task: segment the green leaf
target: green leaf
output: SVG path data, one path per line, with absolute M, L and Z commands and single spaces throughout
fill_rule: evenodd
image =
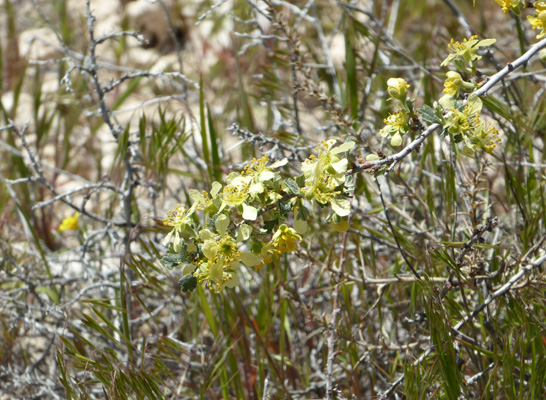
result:
M 442 124 L 442 119 L 438 117 L 435 110 L 431 107 L 425 104 L 422 108 L 417 111 L 421 114 L 423 120 L 429 124 L 433 124 L 435 123 Z
M 170 270 L 182 263 L 190 262 L 191 259 L 187 253 L 187 245 L 184 242 L 179 253 L 174 253 L 170 252 L 161 259 L 166 268 Z
M 267 234 L 272 232 L 274 228 L 277 223 L 277 219 L 272 219 L 274 220 L 264 221 L 263 228 L 260 230 L 265 234 Z
M 285 212 L 289 212 L 292 208 L 292 204 L 289 202 L 283 200 L 279 200 L 278 202 L 278 206 L 281 211 Z
M 132 79 L 127 87 L 119 96 L 112 107 L 112 111 L 116 110 L 120 109 L 119 108 L 130 96 L 138 87 L 140 82 L 143 78 L 144 77 L 140 77 Z
M 196 289 L 197 285 L 197 279 L 192 273 L 182 277 L 178 282 L 178 283 L 181 287 L 181 289 L 184 293 L 189 291 L 192 292 Z
M 202 144 L 203 157 L 208 167 L 209 177 L 212 182 L 213 179 L 213 172 L 212 167 L 210 163 L 210 158 L 207 133 L 206 127 L 205 110 L 204 100 L 203 85 L 203 80 L 201 75 L 200 82 L 200 95 L 199 99 L 200 115 L 200 129 Z
M 289 190 L 295 195 L 299 195 L 301 192 L 300 188 L 295 180 L 291 178 L 289 178 L 285 180 L 285 183 Z
M 355 35 L 355 31 L 352 25 L 352 20 L 347 18 L 347 29 L 345 35 L 346 65 L 346 84 L 347 102 L 350 107 L 350 115 L 353 120 L 358 117 L 358 92 L 356 64 L 356 57 L 354 49 L 354 43 L 356 42 Z
M 306 220 L 299 219 L 295 219 L 293 224 L 293 228 L 295 229 L 298 234 L 303 235 L 305 234 L 307 230 L 308 224 Z
M 221 162 L 218 145 L 218 137 L 214 125 L 210 109 L 208 104 L 206 108 L 207 114 L 208 127 L 210 139 L 210 147 L 211 155 L 212 159 L 213 175 L 216 181 L 222 181 L 222 175 Z
M 305 177 L 303 174 L 296 177 L 296 182 L 297 184 L 300 188 L 305 186 Z
M 297 219 L 303 220 L 307 220 L 309 216 L 310 212 L 304 205 L 300 203 L 300 204 L 298 207 L 297 215 Z

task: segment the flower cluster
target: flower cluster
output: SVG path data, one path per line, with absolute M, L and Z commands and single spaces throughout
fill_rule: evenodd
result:
M 492 153 L 493 149 L 502 141 L 498 137 L 498 132 L 494 126 L 489 123 L 487 125 L 480 117 L 482 106 L 482 101 L 476 96 L 471 96 L 466 104 L 461 110 L 454 108 L 450 110 L 451 112 L 444 122 L 444 129 L 453 136 L 454 142 L 460 146 L 461 152 L 465 155 L 473 155 L 477 150 L 482 149 L 488 153 Z
M 381 129 L 379 133 L 383 137 L 390 138 L 390 144 L 395 147 L 401 145 L 403 141 L 402 136 L 406 134 L 409 130 L 408 124 L 409 120 L 408 114 L 402 111 L 399 111 L 384 119 L 385 127 Z
M 408 99 L 407 92 L 410 86 L 403 78 L 392 78 L 387 81 L 388 89 L 387 90 L 392 99 L 398 100 L 398 111 L 384 119 L 385 127 L 381 129 L 379 133 L 383 137 L 390 139 L 390 144 L 395 147 L 401 145 L 403 141 L 403 137 L 410 129 L 408 124 L 414 113 L 412 100 Z
M 258 269 L 278 259 L 282 254 L 296 251 L 307 228 L 307 217 L 311 211 L 306 206 L 316 201 L 321 207 L 330 206 L 333 212 L 329 218 L 338 221 L 338 228 L 347 225 L 343 218 L 350 213 L 350 202 L 342 197 L 348 165 L 346 153 L 355 147 L 355 142 L 346 142 L 336 147 L 336 140 L 327 140 L 318 145 L 315 154 L 302 163 L 302 175 L 293 179 L 283 179 L 277 169 L 289 163 L 286 159 L 269 164 L 268 156 L 252 160 L 240 173 L 234 172 L 227 176 L 225 185 L 213 182 L 210 192 L 190 191 L 189 196 L 193 202 L 189 208 L 180 204 L 173 210 L 168 212 L 163 224 L 171 229 L 162 243 L 169 248 L 163 262 L 168 269 L 183 265 L 183 275 L 179 282 L 183 291 L 194 290 L 199 282 L 214 291 L 237 286 L 241 265 Z M 293 226 L 289 226 L 286 222 L 292 220 Z
M 451 43 L 447 47 L 452 51 L 445 60 L 441 64 L 441 66 L 447 66 L 452 62 L 460 71 L 472 73 L 475 72 L 476 64 L 482 57 L 476 53 L 482 47 L 486 47 L 490 46 L 496 42 L 496 39 L 487 39 L 479 40 L 477 34 L 468 39 L 464 39 L 462 43 L 451 39 Z
M 501 6 L 503 12 L 506 14 L 511 10 L 512 10 L 518 14 L 519 14 L 519 10 L 518 7 L 520 4 L 520 0 L 495 0 L 497 4 Z
M 305 179 L 305 184 L 302 190 L 307 200 L 315 200 L 323 205 L 330 204 L 334 212 L 340 216 L 348 216 L 350 209 L 349 200 L 341 199 L 335 197 L 341 193 L 336 188 L 345 183 L 345 173 L 347 170 L 348 160 L 338 155 L 348 151 L 355 147 L 355 142 L 347 142 L 334 148 L 335 140 L 327 140 L 316 147 L 317 156 L 311 155 L 302 165 L 302 169 Z
M 243 224 L 240 225 L 234 238 L 229 232 L 228 228 L 230 224 L 228 217 L 224 214 L 220 214 L 216 219 L 215 224 L 215 233 L 207 229 L 202 229 L 199 233 L 199 238 L 202 243 L 201 248 L 202 257 L 196 262 L 197 268 L 195 275 L 198 281 L 202 281 L 206 282 L 207 286 L 212 289 L 214 283 L 219 289 L 225 286 L 230 287 L 235 287 L 238 281 L 237 271 L 241 263 L 249 267 L 256 266 L 262 262 L 259 257 L 251 252 L 242 250 L 244 242 L 251 236 L 252 229 L 249 225 Z M 192 250 L 197 251 L 197 246 L 193 245 Z
M 452 40 L 448 47 L 452 53 L 440 64 L 445 67 L 451 63 L 462 73 L 453 70 L 447 71 L 444 83 L 444 95 L 433 107 L 425 106 L 418 111 L 424 122 L 443 125 L 443 135 L 449 135 L 464 155 L 472 155 L 481 149 L 490 154 L 501 141 L 496 128 L 490 122 L 486 123 L 481 118 L 482 102 L 476 95 L 470 95 L 466 101 L 459 99 L 461 92 L 472 92 L 480 86 L 471 80 L 465 80 L 464 76 L 474 75 L 476 71 L 476 64 L 482 57 L 477 53 L 480 48 L 492 45 L 497 40 L 493 39 L 479 40 L 476 35 L 468 39 L 464 39 L 462 43 Z M 392 146 L 396 147 L 403 144 L 403 137 L 412 130 L 422 128 L 421 122 L 417 120 L 413 107 L 413 103 L 408 97 L 409 84 L 401 78 L 390 78 L 387 83 L 390 98 L 398 101 L 398 111 L 388 116 L 384 121 L 385 125 L 379 132 L 380 136 L 389 139 Z M 366 161 L 372 162 L 380 159 L 380 155 L 372 154 L 367 154 Z M 517 7 L 519 2 L 503 1 L 502 5 L 508 7 Z M 340 224 L 334 223 L 334 229 L 341 229 L 344 221 Z M 538 4 L 537 11 L 543 5 Z
M 535 16 L 527 16 L 529 22 L 532 26 L 532 29 L 542 29 L 542 31 L 538 34 L 536 38 L 540 39 L 546 36 L 546 1 L 538 1 L 534 3 L 535 11 Z

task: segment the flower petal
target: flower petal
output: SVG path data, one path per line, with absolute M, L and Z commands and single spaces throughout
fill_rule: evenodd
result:
M 67 230 L 77 230 L 78 228 L 78 220 L 80 213 L 76 211 L 73 215 L 64 219 L 63 220 L 58 228 L 58 231 L 61 232 Z
M 331 154 L 335 154 L 334 155 L 339 153 L 348 151 L 354 148 L 356 144 L 356 143 L 352 141 L 348 141 L 335 148 L 330 151 Z
M 293 226 L 297 233 L 301 235 L 303 235 L 306 233 L 308 225 L 307 222 L 308 221 L 296 219 L 294 222 Z
M 221 262 L 217 262 L 210 267 L 209 272 L 209 279 L 213 281 L 218 283 L 222 282 L 223 278 L 223 269 L 222 264 Z
M 235 271 L 231 271 L 230 273 L 231 275 L 230 279 L 225 283 L 225 286 L 229 288 L 234 288 L 238 283 L 238 276 L 236 272 Z
M 400 146 L 402 143 L 402 136 L 398 133 L 397 133 L 393 135 L 391 139 L 391 144 L 393 147 Z
M 242 204 L 243 208 L 243 213 L 242 215 L 245 220 L 256 220 L 257 216 L 257 212 L 258 210 L 254 207 L 248 205 L 244 203 Z
M 224 214 L 220 214 L 217 218 L 215 222 L 215 226 L 218 233 L 223 236 L 225 233 L 230 221 L 228 217 Z
M 250 236 L 252 232 L 252 227 L 246 224 L 242 224 L 239 228 L 239 233 L 237 241 L 240 242 L 247 240 Z
M 331 165 L 337 173 L 342 174 L 344 174 L 347 170 L 348 164 L 348 160 L 345 158 L 344 158 L 339 161 Z
M 212 188 L 210 192 L 211 196 L 212 197 L 214 198 L 220 191 L 222 187 L 222 185 L 218 182 L 216 181 L 212 183 Z
M 337 215 L 342 217 L 344 216 L 348 216 L 350 213 L 350 203 L 348 200 L 344 199 L 332 199 L 330 202 L 333 210 Z
M 240 256 L 240 261 L 248 267 L 259 265 L 261 262 L 260 258 L 254 254 L 250 252 L 242 252 Z
M 199 232 L 199 236 L 202 241 L 204 241 L 212 239 L 213 237 L 212 233 L 207 229 L 204 229 Z
M 162 243 L 164 245 L 162 246 L 168 247 L 169 244 L 172 237 L 174 233 L 174 229 L 170 231 L 164 239 Z
M 286 158 L 283 159 L 278 161 L 270 165 L 269 168 L 273 169 L 286 165 L 288 163 L 288 159 Z
M 213 260 L 215 258 L 218 251 L 218 246 L 215 240 L 206 240 L 203 245 L 202 247 L 202 251 L 203 253 L 209 260 Z
M 248 190 L 248 193 L 252 195 L 253 195 L 265 192 L 264 191 L 264 187 L 262 183 L 260 182 L 261 183 L 256 183 L 251 185 Z
M 259 181 L 261 182 L 270 180 L 274 178 L 275 174 L 275 173 L 271 171 L 266 170 L 262 172 L 261 172 L 259 176 Z

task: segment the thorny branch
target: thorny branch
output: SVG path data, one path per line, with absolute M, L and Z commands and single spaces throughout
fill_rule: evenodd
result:
M 443 126 L 440 124 L 436 123 L 429 126 L 414 140 L 398 153 L 375 161 L 367 161 L 359 165 L 355 165 L 352 170 L 347 171 L 347 175 L 366 170 L 377 170 L 383 166 L 390 165 L 384 173 L 389 174 L 399 162 L 415 150 L 419 149 L 428 136 Z M 469 95 L 469 97 L 474 95 L 480 97 L 485 97 L 492 88 L 505 77 L 519 68 L 526 66 L 529 60 L 541 50 L 546 48 L 546 38 L 535 44 L 526 52 L 520 57 L 513 62 L 508 64 L 497 73 L 493 75 L 478 89 Z
M 102 229 L 88 232 L 82 245 L 74 251 L 79 255 L 79 260 L 57 261 L 63 263 L 78 262 L 88 267 L 91 257 L 129 258 L 132 225 L 131 200 L 140 181 L 137 172 L 134 150 L 129 149 L 125 159 L 126 171 L 123 184 L 117 187 L 106 180 L 94 183 L 47 164 L 32 150 L 25 137 L 27 126 L 20 130 L 10 121 L 10 125 L 0 128 L 0 132 L 12 130 L 21 141 L 23 152 L 0 140 L 0 146 L 11 154 L 28 159 L 33 172 L 32 176 L 5 181 L 12 194 L 14 185 L 40 183 L 54 196 L 50 199 L 33 204 L 32 211 L 62 202 L 83 215 L 106 225 Z M 13 268 L 0 271 L 3 282 L 19 283 L 1 295 L 9 315 L 14 317 L 14 325 L 21 323 L 31 326 L 48 340 L 46 352 L 30 367 L 30 371 L 40 368 L 58 335 L 73 339 L 71 332 L 65 332 L 61 326 L 36 321 L 29 313 L 39 313 L 62 320 L 74 305 L 88 297 L 112 297 L 119 292 L 119 284 L 113 282 L 115 272 L 91 276 L 84 275 L 72 278 L 39 276 L 31 280 L 26 275 L 26 265 L 16 263 L 4 247 L 1 261 Z M 311 381 L 304 390 L 292 390 L 286 380 L 279 381 L 286 396 L 308 396 L 313 392 L 326 392 L 327 398 L 337 398 L 336 383 L 340 381 L 335 366 L 337 353 L 335 346 L 339 333 L 338 321 L 341 310 L 340 287 L 345 278 L 352 283 L 356 283 L 365 290 L 374 284 L 377 295 L 364 315 L 364 319 L 377 310 L 389 285 L 399 283 L 417 283 L 421 278 L 414 270 L 414 276 L 368 277 L 361 250 L 358 246 L 362 276 L 358 278 L 345 270 L 355 246 L 347 243 L 348 233 L 344 233 L 338 269 L 331 267 L 333 291 L 325 296 L 333 305 L 331 319 L 327 325 L 327 345 L 326 372 L 316 361 L 311 367 L 316 370 L 315 381 Z M 104 100 L 106 95 L 130 79 L 145 77 L 168 80 L 173 85 L 176 79 L 182 81 L 182 85 L 199 89 L 199 85 L 181 73 L 154 73 L 115 66 L 99 60 L 100 54 L 95 47 L 107 40 L 123 36 L 140 37 L 130 32 L 121 32 L 94 38 L 94 18 L 87 0 L 87 18 L 92 53 L 88 58 L 68 48 L 34 0 L 35 5 L 57 36 L 63 53 L 69 57 L 54 62 L 75 64 L 64 75 L 68 86 L 71 71 L 79 71 L 90 76 L 98 107 L 97 115 L 101 117 L 114 137 L 118 139 L 123 127 L 116 120 L 117 113 L 110 109 Z M 270 0 L 271 4 L 289 9 L 299 17 L 296 26 L 304 21 L 311 23 L 317 30 L 324 57 L 315 64 L 304 62 L 298 51 L 297 35 L 287 30 L 286 36 L 241 34 L 245 38 L 263 40 L 271 39 L 290 43 L 292 54 L 292 71 L 298 70 L 305 74 L 312 68 L 324 68 L 335 83 L 337 76 L 313 0 L 308 1 L 304 10 L 286 1 Z M 463 339 L 478 347 L 482 345 L 462 332 L 463 327 L 500 297 L 527 284 L 524 279 L 546 261 L 546 256 L 540 255 L 535 261 L 522 267 L 517 265 L 505 269 L 512 271 L 520 270 L 509 281 L 491 293 L 483 303 L 476 307 L 452 329 L 453 338 Z M 255 134 L 235 124 L 228 129 L 244 141 L 250 143 L 277 159 L 279 154 L 286 155 L 292 160 L 300 160 L 314 147 L 292 145 L 263 133 Z M 87 192 L 86 198 L 103 189 L 124 200 L 125 222 L 115 221 L 89 212 L 85 206 L 85 199 L 79 207 L 69 197 Z M 391 33 L 384 30 L 382 23 L 372 13 L 352 5 L 339 2 L 340 6 L 346 10 L 364 13 L 371 19 L 364 26 L 373 28 L 387 48 L 413 64 L 409 66 L 385 66 L 380 68 L 392 70 L 419 70 L 428 76 L 437 69 L 420 65 L 395 42 Z M 391 172 L 399 162 L 421 146 L 430 134 L 440 127 L 436 124 L 430 126 L 402 151 L 385 159 L 355 166 L 351 173 L 388 166 L 387 173 Z M 341 97 L 338 84 L 334 85 L 335 95 L 329 98 L 323 94 L 307 75 L 308 82 L 297 82 L 294 74 L 293 81 L 296 90 L 305 90 L 320 98 L 337 116 L 339 125 L 350 126 L 339 104 Z M 130 327 L 139 327 L 146 322 L 154 323 L 166 308 L 169 315 L 173 309 L 183 309 L 186 304 L 178 299 L 174 301 L 168 296 L 160 301 L 154 301 L 147 312 L 137 317 L 129 316 Z M 484 96 L 516 69 L 522 66 L 546 44 L 544 40 L 534 46 L 521 57 L 494 75 L 474 94 Z M 100 254 L 87 255 L 102 238 L 111 238 L 113 243 L 121 242 L 112 227 L 125 228 L 125 253 Z M 486 225 L 475 230 L 457 257 L 456 264 L 462 267 L 466 256 L 476 243 L 483 241 L 482 235 L 498 223 L 498 219 L 489 219 Z M 46 177 L 43 170 L 50 170 L 82 182 L 82 186 L 61 193 Z M 366 351 L 402 351 L 421 347 L 430 337 L 422 335 L 405 345 L 365 344 Z M 349 232 L 377 243 L 383 253 L 398 249 L 404 255 L 392 223 L 386 214 L 396 245 L 383 238 L 367 236 L 353 227 Z M 60 288 L 61 293 L 72 292 L 72 297 L 64 296 L 57 306 L 49 306 L 43 293 L 35 290 L 38 285 L 48 288 Z M 179 341 L 176 329 L 165 336 L 186 348 L 198 352 L 198 357 L 206 359 L 203 347 Z M 99 72 L 104 68 L 126 73 L 115 81 L 101 82 Z M 43 383 L 41 395 L 60 398 L 55 391 L 59 389 L 58 382 L 48 381 Z M 403 374 L 381 394 L 379 398 L 388 398 L 404 380 Z M 130 296 L 142 289 L 143 283 L 130 279 L 125 286 Z M 469 385 L 477 381 L 496 365 L 492 363 L 466 381 Z M 11 297 L 29 292 L 40 305 L 19 299 L 14 301 Z M 428 277 L 426 281 L 451 284 L 453 274 L 448 277 Z M 545 169 L 544 164 L 513 161 L 516 166 Z M 432 347 L 425 350 L 413 364 L 418 365 L 436 350 Z M 268 352 L 275 378 L 280 379 L 284 376 Z M 15 373 L 0 366 L 0 380 L 8 379 Z M 264 399 L 272 391 L 270 381 L 266 378 L 263 393 Z M 226 1 L 221 0 L 200 18 L 198 23 Z M 375 71 L 367 84 L 365 97 L 371 94 Z M 34 386 L 36 381 L 23 374 L 19 380 Z M 254 328 L 254 335 L 261 335 L 254 322 L 247 316 L 246 322 Z M 470 28 L 462 14 L 457 17 L 467 32 Z M 203 364 L 187 362 L 193 368 L 203 370 Z M 423 170 L 423 175 L 441 181 L 439 177 Z M 261 348 L 267 348 L 270 344 L 259 336 Z M 152 336 L 149 343 L 160 342 L 162 336 Z M 525 78 L 528 74 L 512 74 L 513 79 Z M 174 96 L 161 97 L 161 101 L 186 97 Z M 88 328 L 76 327 L 83 333 L 91 333 Z M 388 211 L 379 187 L 383 209 Z M 35 65 L 46 65 L 49 61 L 35 61 Z M 321 331 L 309 333 L 309 337 L 320 335 Z M 67 327 L 75 328 L 74 322 L 67 322 Z M 296 123 L 299 132 L 299 116 L 295 115 Z M 420 233 L 409 229 L 409 233 L 415 235 Z M 295 113 L 298 105 L 294 95 Z M 519 262 L 525 264 L 527 255 Z M 315 12 L 314 17 L 309 15 L 310 10 Z M 540 246 L 533 248 L 533 255 Z M 182 63 L 177 49 L 180 67 Z M 358 363 L 365 359 L 365 353 Z M 484 280 L 490 277 L 479 277 Z

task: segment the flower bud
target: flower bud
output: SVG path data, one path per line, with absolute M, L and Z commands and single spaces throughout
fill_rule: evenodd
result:
M 448 71 L 446 75 L 447 78 L 444 83 L 444 88 L 443 92 L 451 96 L 458 96 L 459 90 L 463 84 L 463 80 L 460 74 L 454 71 Z
M 404 101 L 407 95 L 407 90 L 410 86 L 404 79 L 400 78 L 392 78 L 387 81 L 388 88 L 388 92 L 391 97 L 401 101 Z
M 467 91 L 471 91 L 476 88 L 476 84 L 473 82 L 467 82 L 463 80 L 460 74 L 454 71 L 448 71 L 446 75 L 447 77 L 444 83 L 444 88 L 443 92 L 449 96 L 456 97 L 458 94 L 460 89 L 463 89 Z

